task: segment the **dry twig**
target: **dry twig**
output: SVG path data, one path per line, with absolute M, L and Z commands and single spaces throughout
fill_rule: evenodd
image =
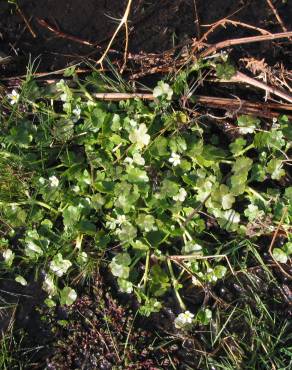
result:
M 200 34 L 201 34 L 200 30 L 200 26 L 198 12 L 197 7 L 196 0 L 193 0 L 194 8 L 195 23 L 197 32 L 197 37 L 200 38 Z
M 122 68 L 124 68 L 126 61 L 128 50 L 128 24 L 127 24 L 130 11 L 131 8 L 132 0 L 128 0 L 128 3 L 124 14 L 109 43 L 106 49 L 103 54 L 97 62 L 98 63 L 102 65 L 103 61 L 105 58 L 110 49 L 113 42 L 123 25 L 125 25 L 126 33 L 126 42 L 124 56 L 124 63 Z
M 271 93 L 289 102 L 290 103 L 292 103 L 292 97 L 290 94 L 278 89 L 278 88 L 273 87 L 266 84 L 257 80 L 246 75 L 241 72 L 237 71 L 235 75 L 229 80 L 232 82 L 236 82 L 245 83 L 261 89 L 267 91 L 265 92 Z
M 283 31 L 283 32 L 287 32 L 288 31 L 283 22 L 278 12 L 274 6 L 271 0 L 266 0 L 268 4 L 275 16 Z
M 23 20 L 27 28 L 31 34 L 33 38 L 36 38 L 37 36 L 35 32 L 33 30 L 27 18 L 22 11 L 18 5 L 16 5 L 16 7 L 17 11 Z
M 284 270 L 277 260 L 275 259 L 273 255 L 272 250 L 274 244 L 280 228 L 283 223 L 287 213 L 288 209 L 286 208 L 284 208 L 280 221 L 275 231 L 269 247 L 269 253 L 271 257 L 283 274 L 291 280 L 292 280 L 292 276 Z
M 290 32 L 285 32 L 273 34 L 262 35 L 246 37 L 226 40 L 212 45 L 205 50 L 199 54 L 198 58 L 203 58 L 212 54 L 227 47 L 238 45 L 265 41 L 269 40 L 273 40 L 283 38 L 287 38 L 292 37 L 292 31 L 288 31 Z

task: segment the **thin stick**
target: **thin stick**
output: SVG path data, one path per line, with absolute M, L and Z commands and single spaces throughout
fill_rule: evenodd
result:
M 37 36 L 35 32 L 33 30 L 29 22 L 24 14 L 18 5 L 16 5 L 17 11 L 25 23 L 26 26 L 31 34 L 33 38 L 36 38 Z
M 219 258 L 223 258 L 226 260 L 232 274 L 235 275 L 235 273 L 233 269 L 227 256 L 227 255 L 218 254 L 218 255 L 203 256 L 197 255 L 175 255 L 167 257 L 169 259 L 175 261 L 181 261 L 193 259 L 210 259 Z
M 243 107 L 247 107 L 256 109 L 260 109 L 264 111 L 268 109 L 272 109 L 281 111 L 283 110 L 288 111 L 292 111 L 292 105 L 290 104 L 272 103 L 258 103 L 250 102 L 246 100 L 240 100 L 236 99 L 228 98 L 222 98 L 210 96 L 196 95 L 196 102 L 198 102 L 204 104 L 212 103 L 217 106 L 224 105 L 228 108 L 225 109 L 229 109 L 231 105 L 232 106 L 236 109 L 239 104 Z
M 271 257 L 275 263 L 285 276 L 287 276 L 291 281 L 292 277 L 292 276 L 284 270 L 277 260 L 275 259 L 273 255 L 272 250 L 274 244 L 280 228 L 283 223 L 284 220 L 287 212 L 288 210 L 286 206 L 283 211 L 282 216 L 278 225 L 275 231 L 268 250 Z
M 269 86 L 266 84 L 248 76 L 238 71 L 231 79 L 232 82 L 239 82 L 246 83 L 259 88 L 275 95 L 289 102 L 290 103 L 292 103 L 292 95 L 289 94 L 274 87 Z M 291 34 L 292 36 L 292 31 Z
M 275 103 L 255 103 L 244 100 L 233 99 L 229 98 L 221 98 L 210 96 L 195 95 L 196 104 L 197 103 L 208 106 L 213 108 L 217 108 L 227 110 L 232 110 L 238 112 L 257 115 L 263 117 L 270 118 L 277 117 L 284 111 L 292 111 L 292 106 L 287 104 Z M 134 99 L 136 98 L 144 100 L 153 101 L 154 97 L 152 93 L 96 93 L 92 96 L 98 100 L 111 101 L 116 101 Z M 288 114 L 288 119 L 290 116 Z
M 248 37 L 233 39 L 223 41 L 210 46 L 206 50 L 201 53 L 200 53 L 198 58 L 202 58 L 210 55 L 217 51 L 222 49 L 228 47 L 236 45 L 258 42 L 283 38 L 290 38 L 292 35 L 292 31 L 287 32 L 278 33 L 274 34 L 262 35 Z
M 249 24 L 225 18 L 221 20 L 215 23 L 216 27 L 220 26 L 225 27 L 225 24 L 230 24 L 236 27 L 239 26 L 243 27 L 244 28 L 251 29 L 257 31 L 263 35 L 269 35 L 273 33 L 259 27 L 254 26 Z M 209 26 L 211 27 L 215 25 L 213 24 L 209 24 L 211 25 L 203 25 L 205 26 Z
M 124 57 L 124 61 L 122 66 L 120 70 L 120 73 L 123 73 L 124 70 L 126 65 L 128 53 L 128 43 L 129 37 L 128 22 L 125 22 L 125 44 Z
M 97 63 L 102 64 L 102 63 L 110 49 L 113 42 L 123 25 L 126 25 L 130 11 L 132 2 L 132 0 L 128 0 L 128 2 L 124 15 L 121 20 L 112 37 L 106 49 L 101 57 L 97 62 Z
M 197 7 L 196 0 L 193 0 L 194 8 L 195 22 L 197 33 L 197 37 L 200 38 L 200 33 L 201 35 L 200 29 L 200 25 L 199 20 Z
M 154 97 L 152 93 L 96 93 L 92 95 L 97 99 L 103 100 L 116 101 L 133 99 L 137 98 L 145 100 L 154 100 Z
M 63 32 L 55 28 L 49 24 L 43 19 L 41 19 L 37 18 L 37 22 L 43 27 L 46 28 L 57 36 L 57 37 L 67 39 L 84 45 L 94 47 L 97 49 L 100 49 L 101 47 L 91 42 L 80 38 Z
M 243 7 L 241 7 L 234 12 L 228 15 L 226 18 L 222 19 L 221 19 L 213 24 L 209 30 L 205 32 L 198 42 L 196 46 L 197 47 L 206 40 L 207 40 L 208 36 L 212 33 L 226 20 L 230 17 L 235 15 L 236 14 L 240 11 L 241 11 Z
M 275 16 L 283 31 L 283 32 L 287 32 L 288 31 L 283 22 L 276 9 L 272 3 L 272 1 L 270 0 L 266 0 L 268 4 Z

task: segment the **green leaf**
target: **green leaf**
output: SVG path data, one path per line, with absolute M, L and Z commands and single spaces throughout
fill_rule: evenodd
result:
M 60 292 L 60 301 L 61 305 L 68 305 L 68 306 L 73 304 L 77 297 L 77 294 L 74 289 L 73 289 L 69 287 L 64 287 Z
M 121 292 L 129 294 L 133 292 L 133 284 L 129 281 L 125 279 L 119 278 L 118 277 L 117 281 Z
M 241 157 L 237 158 L 234 164 L 232 169 L 234 173 L 242 173 L 246 174 L 250 169 L 252 165 L 253 161 L 250 158 L 246 157 Z
M 170 139 L 168 144 L 171 151 L 172 152 L 177 153 L 181 153 L 185 152 L 187 148 L 187 144 L 184 138 L 180 136 L 178 136 Z
M 17 275 L 15 279 L 15 281 L 22 285 L 22 286 L 26 286 L 27 284 L 27 282 L 25 278 L 20 275 Z
M 151 293 L 156 297 L 162 296 L 169 289 L 171 285 L 170 283 L 168 274 L 157 264 L 151 268 L 150 275 L 151 282 L 150 287 Z
M 150 151 L 151 155 L 155 156 L 153 157 L 158 157 L 169 156 L 169 152 L 167 148 L 168 146 L 168 139 L 162 136 L 158 136 L 160 137 L 157 137 L 152 145 L 151 144 Z
M 271 178 L 275 180 L 278 180 L 285 175 L 285 172 L 283 168 L 282 167 L 282 160 L 279 160 L 275 158 L 274 158 L 270 160 L 267 165 L 267 171 L 270 175 L 271 173 Z
M 202 246 L 200 244 L 190 241 L 188 242 L 186 242 L 182 249 L 182 254 L 202 254 Z
M 284 251 L 282 249 L 278 248 L 274 248 L 273 251 L 273 256 L 278 262 L 283 263 L 287 263 L 288 259 L 288 257 Z
M 292 186 L 289 187 L 285 189 L 285 194 L 284 194 L 286 199 L 291 203 L 292 206 Z
M 55 274 L 56 276 L 61 277 L 65 274 L 72 265 L 72 264 L 69 260 L 65 259 L 63 259 L 63 257 L 61 253 L 57 253 L 54 257 L 52 261 L 50 263 L 50 268 L 51 272 Z
M 127 168 L 127 172 L 128 174 L 126 178 L 130 183 L 144 183 L 149 181 L 148 175 L 147 175 L 146 171 L 138 168 L 136 167 L 130 166 Z
M 76 225 L 76 229 L 80 232 L 84 234 L 90 235 L 94 235 L 96 232 L 96 225 L 91 222 L 87 220 L 82 220 Z
M 146 316 L 146 317 L 150 316 L 151 313 L 158 312 L 161 310 L 162 306 L 162 305 L 158 300 L 154 298 L 150 298 L 149 300 L 148 298 L 144 304 L 140 306 L 139 311 L 140 314 Z
M 113 275 L 120 278 L 127 279 L 129 275 L 129 267 L 121 265 L 118 264 L 113 261 L 109 264 L 111 271 Z
M 141 241 L 140 240 L 136 240 L 135 242 L 131 244 L 133 248 L 134 249 L 138 251 L 147 251 L 149 250 L 149 246 Z
M 257 206 L 253 204 L 249 204 L 247 209 L 245 209 L 244 214 L 248 219 L 248 220 L 252 222 L 253 221 L 256 219 L 259 219 L 264 216 L 264 212 L 261 210 L 259 210 L 258 206 Z
M 129 266 L 131 263 L 131 258 L 129 254 L 127 253 L 121 253 L 114 257 L 114 259 L 115 263 L 126 266 Z
M 255 134 L 254 139 L 254 145 L 255 147 L 260 149 L 265 147 L 269 147 L 273 149 L 280 149 L 285 145 L 285 141 L 282 133 L 283 132 L 274 130 L 275 131 L 265 132 L 260 132 Z
M 239 127 L 239 132 L 243 134 L 253 133 L 260 123 L 260 120 L 255 117 L 247 115 L 242 115 L 238 117 L 237 122 L 237 123 Z
M 73 76 L 75 72 L 76 67 L 75 65 L 73 66 L 67 67 L 64 72 L 64 74 L 63 72 L 64 77 L 69 77 Z
M 10 132 L 10 136 L 7 137 L 8 142 L 12 144 L 17 145 L 20 147 L 24 148 L 28 148 L 29 146 L 32 142 L 36 131 L 34 126 L 29 122 L 21 122 L 18 126 L 11 128 Z
M 234 76 L 236 72 L 236 68 L 231 64 L 227 62 L 225 63 L 217 64 L 216 67 L 216 74 L 219 79 L 222 79 L 229 80 Z
M 214 208 L 221 208 L 221 207 L 225 210 L 232 208 L 232 206 L 235 201 L 235 197 L 231 193 L 229 188 L 225 184 L 221 184 L 217 189 L 212 191 L 211 196 L 208 201 L 207 199 L 206 206 L 210 208 L 216 207 Z
M 245 139 L 241 138 L 237 138 L 236 140 L 229 145 L 229 147 L 231 151 L 234 155 L 237 155 L 242 151 L 246 144 L 247 143 Z
M 148 232 L 154 229 L 155 222 L 155 218 L 151 215 L 143 214 L 139 214 L 135 223 L 142 229 L 140 230 Z
M 265 180 L 266 178 L 266 172 L 264 166 L 258 163 L 254 163 L 256 164 L 253 164 L 251 172 L 251 180 L 261 182 Z
M 221 265 L 217 265 L 216 267 L 215 265 L 214 272 L 215 276 L 219 279 L 221 279 L 226 275 L 227 269 L 225 266 Z
M 63 221 L 65 229 L 70 229 L 75 225 L 77 224 L 80 218 L 81 214 L 81 208 L 76 206 L 70 205 L 63 211 Z
M 212 311 L 209 309 L 202 309 L 197 313 L 196 317 L 196 321 L 197 321 L 203 325 L 208 325 L 210 322 L 212 318 Z
M 65 142 L 72 138 L 72 137 L 74 133 L 74 124 L 72 120 L 67 119 L 63 119 L 61 120 L 55 121 L 55 125 L 54 125 L 52 133 L 55 139 L 60 142 Z
M 172 197 L 178 194 L 179 190 L 179 185 L 173 181 L 166 179 L 164 179 L 162 183 L 162 186 L 160 191 L 163 198 L 164 197 Z
M 121 242 L 129 243 L 133 241 L 135 238 L 137 234 L 137 230 L 133 225 L 129 224 L 125 224 L 119 229 L 117 229 L 117 234 Z
M 292 254 L 292 242 L 287 242 L 283 247 L 284 252 L 288 255 L 288 256 Z

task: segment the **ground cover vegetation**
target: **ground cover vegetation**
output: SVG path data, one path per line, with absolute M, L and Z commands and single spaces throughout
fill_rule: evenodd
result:
M 87 64 L 90 73 L 80 76 L 77 65 L 65 68 L 60 79 L 41 84 L 36 77 L 37 60 L 28 64 L 26 76 L 17 86 L 1 89 L 0 134 L 0 166 L 1 344 L 0 367 L 4 369 L 32 368 L 69 369 L 289 369 L 292 363 L 290 290 L 292 243 L 291 118 L 288 104 L 279 104 L 277 114 L 264 112 L 244 103 L 231 115 L 228 125 L 220 121 L 216 111 L 198 111 L 199 98 L 194 91 L 207 75 L 218 81 L 247 80 L 228 53 L 215 48 L 194 60 L 186 56 L 172 61 L 177 68 L 161 76 L 151 89 L 138 82 L 129 82 L 121 76 L 127 61 L 125 52 L 120 70 L 108 58 L 106 49 L 99 62 L 108 70 L 101 72 L 95 65 Z M 259 87 L 291 103 L 290 95 L 277 88 L 271 91 L 261 85 Z M 119 24 L 127 27 L 127 16 Z

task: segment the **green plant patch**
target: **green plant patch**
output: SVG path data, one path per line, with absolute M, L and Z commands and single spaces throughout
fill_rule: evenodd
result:
M 46 303 L 50 308 L 56 304 L 71 305 L 78 296 L 77 276 L 90 277 L 91 273 L 101 262 L 115 278 L 121 292 L 135 296 L 140 304 L 140 313 L 147 316 L 163 307 L 165 297 L 172 292 L 182 312 L 176 321 L 176 327 L 186 330 L 196 323 L 207 325 L 213 319 L 211 308 L 202 307 L 191 313 L 184 298 L 185 281 L 191 281 L 194 287 L 214 284 L 234 272 L 241 264 L 223 252 L 225 243 L 234 239 L 239 244 L 253 230 L 253 240 L 275 231 L 281 219 L 281 229 L 289 231 L 291 220 L 291 187 L 282 188 L 281 181 L 289 181 L 288 171 L 290 143 L 288 119 L 279 117 L 279 124 L 265 131 L 259 118 L 244 115 L 237 118 L 239 137 L 222 148 L 219 140 L 214 140 L 207 125 L 201 126 L 192 118 L 191 113 L 180 109 L 177 100 L 184 80 L 187 85 L 187 73 L 195 73 L 194 68 L 184 72 L 182 81 L 160 81 L 154 91 L 155 101 L 150 103 L 135 99 L 117 102 L 104 102 L 95 100 L 92 86 L 96 73 L 84 81 L 79 81 L 73 70 L 67 71 L 66 76 L 73 75 L 73 80 L 62 80 L 52 87 L 40 87 L 29 77 L 20 89 L 12 91 L 4 98 L 0 129 L 0 219 L 2 276 L 12 277 L 23 286 L 35 280 L 40 281 L 47 296 Z M 286 264 L 291 254 L 291 239 L 282 249 L 275 245 L 273 256 L 279 263 Z M 230 78 L 235 71 L 231 65 L 220 64 L 216 73 L 223 78 Z

